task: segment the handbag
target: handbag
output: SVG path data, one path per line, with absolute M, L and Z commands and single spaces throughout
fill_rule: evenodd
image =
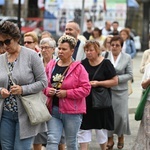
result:
M 93 86 L 91 90 L 92 96 L 92 108 L 96 109 L 100 109 L 110 107 L 112 105 L 111 98 L 110 94 L 109 93 L 107 88 L 101 87 L 94 87 L 93 89 Z
M 39 124 L 43 122 L 45 122 L 51 119 L 51 116 L 48 109 L 47 108 L 46 103 L 46 99 L 47 99 L 45 95 L 44 95 L 42 91 L 35 94 L 27 95 L 26 96 L 18 95 L 19 99 L 20 98 L 25 109 L 29 118 L 31 125 L 35 125 Z M 5 59 L 5 66 L 7 70 L 8 74 L 9 77 L 13 84 L 14 86 L 15 84 L 15 83 L 13 79 L 12 74 L 10 71 L 6 62 L 6 57 Z
M 150 85 L 147 89 L 142 92 L 142 96 L 140 101 L 136 109 L 135 114 L 135 120 L 138 121 L 142 120 L 144 109 L 147 99 L 148 94 L 149 94 L 150 89 Z
M 131 95 L 133 92 L 131 80 L 129 80 L 128 83 L 128 95 Z
M 110 107 L 112 104 L 111 96 L 108 90 L 109 89 L 104 87 L 98 86 L 100 87 L 93 87 L 91 88 L 92 104 L 92 108 L 96 109 L 100 109 Z M 93 80 L 96 75 L 101 67 L 101 66 L 103 62 L 101 62 L 101 63 L 95 72 L 92 79 Z

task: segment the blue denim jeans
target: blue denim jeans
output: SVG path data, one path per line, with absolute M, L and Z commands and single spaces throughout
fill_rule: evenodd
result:
M 77 138 L 77 134 L 80 128 L 81 123 L 82 119 L 82 114 L 63 114 L 59 112 L 59 108 L 55 106 L 54 105 L 52 112 L 52 119 L 48 121 L 48 137 L 46 149 L 49 150 L 57 150 L 58 148 L 63 130 L 64 130 L 66 142 L 67 148 L 69 150 L 78 150 Z
M 0 135 L 2 150 L 31 150 L 33 141 L 33 137 L 20 140 L 19 129 L 18 113 L 14 112 L 3 111 L 3 112 L 0 125 Z

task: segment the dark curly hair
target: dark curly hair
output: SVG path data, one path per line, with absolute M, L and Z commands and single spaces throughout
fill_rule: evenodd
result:
M 9 21 L 1 21 L 0 24 L 0 35 L 5 36 L 9 36 L 13 38 L 14 39 L 19 40 L 21 38 L 21 34 L 19 28 L 13 23 Z

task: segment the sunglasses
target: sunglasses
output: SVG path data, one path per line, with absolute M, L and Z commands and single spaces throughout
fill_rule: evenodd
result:
M 24 44 L 30 44 L 35 42 L 29 41 L 24 41 Z
M 12 39 L 7 39 L 3 41 L 0 41 L 0 47 L 3 47 L 5 43 L 6 46 L 10 45 Z
M 111 44 L 112 47 L 116 46 L 114 47 L 120 47 L 122 45 L 116 44 Z
M 46 50 L 54 47 L 46 46 L 42 46 L 40 47 L 42 51 L 44 48 Z

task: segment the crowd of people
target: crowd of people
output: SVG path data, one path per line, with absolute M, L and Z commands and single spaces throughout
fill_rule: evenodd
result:
M 119 22 L 115 21 L 114 22 L 106 21 L 105 26 L 101 29 L 95 26 L 90 18 L 87 22 L 87 29 L 82 35 L 85 39 L 81 38 L 80 31 L 80 27 L 77 22 L 71 21 L 66 23 L 64 35 L 60 37 L 58 41 L 54 39 L 51 33 L 47 31 L 43 31 L 39 40 L 36 31 L 26 32 L 23 37 L 23 45 L 19 44 L 21 36 L 18 27 L 9 21 L 0 22 L 0 71 L 0 122 L 0 142 L 2 150 L 42 150 L 42 146 L 45 146 L 47 150 L 66 150 L 78 150 L 78 146 L 82 150 L 88 150 L 89 145 L 92 140 L 92 130 L 94 129 L 96 133 L 96 139 L 102 150 L 107 150 L 112 149 L 115 143 L 114 138 L 114 133 L 118 138 L 117 145 L 118 149 L 123 149 L 124 145 L 124 134 L 129 135 L 131 134 L 129 122 L 128 101 L 128 81 L 133 80 L 133 73 L 132 60 L 136 55 L 136 50 L 134 42 L 131 36 L 131 31 L 127 28 L 119 30 Z M 48 121 L 34 126 L 30 124 L 29 119 L 18 95 L 28 95 L 42 91 L 47 96 L 47 108 L 53 117 Z M 98 88 L 101 87 L 106 88 L 111 99 L 111 107 L 96 109 L 92 107 L 92 88 Z M 149 66 L 145 69 L 150 60 L 148 49 L 143 56 L 140 70 L 144 75 L 142 82 L 142 87 L 147 88 L 150 83 Z M 144 116 L 139 130 L 139 134 L 143 133 L 144 140 L 147 144 L 150 140 L 149 131 L 144 129 L 150 121 L 145 117 L 149 115 L 149 100 L 145 107 Z M 12 82 L 7 70 L 6 65 L 7 65 L 15 82 L 15 86 Z M 134 149 L 138 149 L 137 144 L 141 143 L 138 137 Z M 144 148 L 148 149 L 149 147 Z

